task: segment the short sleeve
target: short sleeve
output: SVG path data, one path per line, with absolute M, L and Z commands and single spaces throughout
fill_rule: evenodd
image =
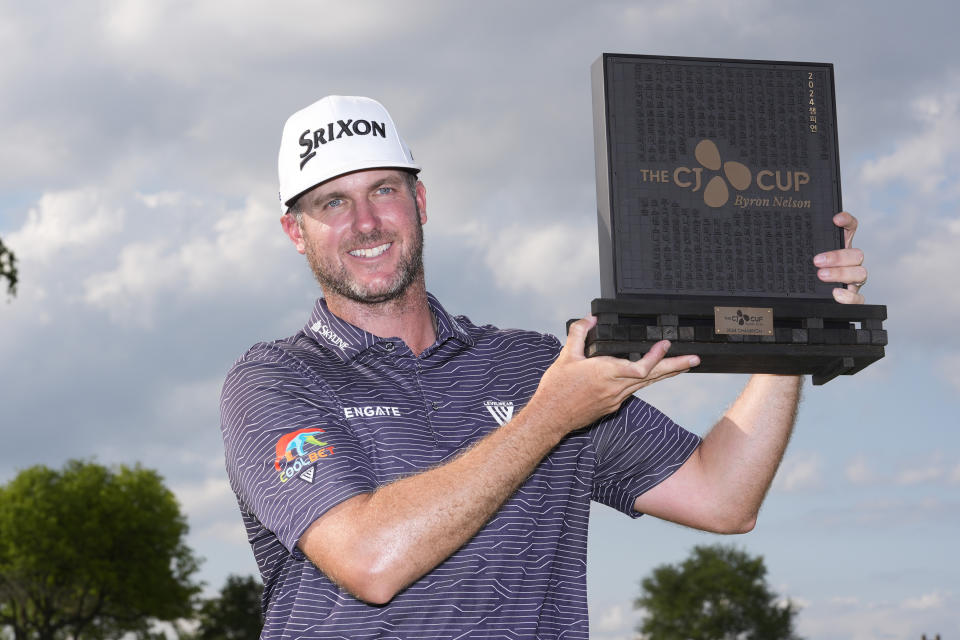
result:
M 301 370 L 296 361 L 266 348 L 254 348 L 230 370 L 221 394 L 221 424 L 228 476 L 242 508 L 246 509 L 292 553 L 297 553 L 296 543 L 310 525 L 333 506 L 356 495 L 373 491 L 376 483 L 369 457 L 343 418 L 337 401 L 323 383 Z
M 617 412 L 603 419 L 590 433 L 597 459 L 592 492 L 593 500 L 606 504 L 632 517 L 643 515 L 632 508 L 636 498 L 667 478 L 685 462 L 701 442 L 700 437 L 682 428 L 654 407 L 635 397 L 631 397 Z

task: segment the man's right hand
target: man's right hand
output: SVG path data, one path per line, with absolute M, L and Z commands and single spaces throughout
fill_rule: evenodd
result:
M 633 362 L 626 359 L 604 356 L 585 358 L 584 351 L 586 334 L 596 323 L 596 317 L 588 316 L 571 324 L 565 345 L 557 359 L 545 372 L 535 393 L 528 404 L 529 410 L 551 415 L 562 436 L 570 431 L 590 424 L 602 417 L 616 411 L 627 398 L 638 390 L 660 380 L 677 375 L 700 363 L 699 357 L 694 355 L 665 358 L 671 342 L 664 340 L 656 343 L 640 360 Z

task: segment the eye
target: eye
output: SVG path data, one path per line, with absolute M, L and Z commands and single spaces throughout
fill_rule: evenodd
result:
M 396 190 L 392 187 L 386 186 L 382 186 L 377 189 L 377 193 L 382 195 L 386 195 L 394 192 Z
M 327 202 L 324 206 L 324 208 L 335 208 L 339 206 L 343 203 L 342 199 L 334 198 Z

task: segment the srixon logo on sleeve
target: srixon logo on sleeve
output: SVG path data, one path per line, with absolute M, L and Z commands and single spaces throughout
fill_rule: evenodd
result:
M 308 129 L 302 133 L 299 139 L 299 143 L 304 149 L 300 156 L 300 169 L 302 170 L 306 163 L 315 156 L 318 148 L 322 145 L 336 141 L 344 137 L 363 136 L 370 136 L 386 138 L 386 127 L 384 122 L 369 121 L 364 119 L 347 119 L 329 123 L 323 127 L 313 130 Z

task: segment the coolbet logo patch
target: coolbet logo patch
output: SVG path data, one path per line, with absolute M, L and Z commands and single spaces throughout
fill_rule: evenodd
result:
M 276 449 L 275 468 L 279 473 L 279 479 L 282 483 L 299 474 L 301 478 L 308 482 L 313 482 L 313 469 L 310 465 L 320 459 L 334 455 L 334 446 L 318 438 L 325 430 L 317 428 L 304 428 L 285 434 L 276 442 Z
M 713 209 L 726 205 L 730 196 L 730 185 L 739 192 L 755 187 L 766 193 L 761 197 L 747 197 L 737 193 L 733 205 L 741 208 L 756 207 L 811 208 L 811 201 L 792 196 L 785 196 L 785 192 L 799 192 L 802 186 L 810 182 L 810 175 L 803 171 L 795 171 L 762 169 L 754 175 L 746 165 L 736 161 L 723 162 L 717 144 L 708 138 L 699 142 L 694 151 L 694 157 L 701 166 L 692 168 L 683 166 L 675 167 L 672 172 L 668 169 L 640 169 L 640 177 L 643 182 L 672 183 L 679 188 L 691 188 L 694 193 L 703 188 L 704 170 L 721 172 L 709 179 L 703 191 L 704 203 Z M 779 193 L 771 197 L 766 194 L 774 191 Z

